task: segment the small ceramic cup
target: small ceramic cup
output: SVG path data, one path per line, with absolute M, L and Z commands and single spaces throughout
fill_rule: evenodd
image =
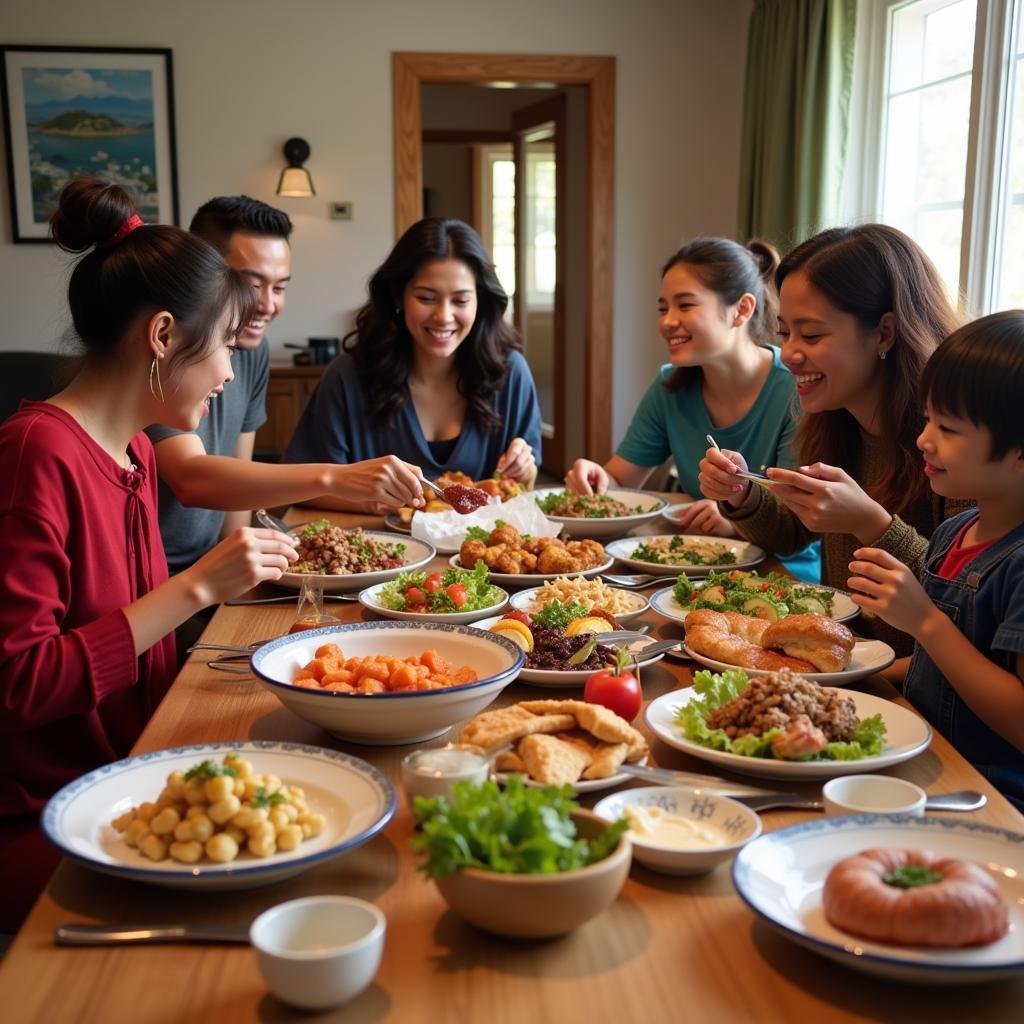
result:
M 864 813 L 922 816 L 925 810 L 926 792 L 912 783 L 896 777 L 880 775 L 850 775 L 832 779 L 823 786 L 822 791 L 825 813 L 834 816 Z
M 382 957 L 386 922 L 384 914 L 373 904 L 353 897 L 337 896 L 314 896 L 285 902 L 271 908 L 255 919 L 250 928 L 250 940 L 255 952 L 259 969 L 270 991 L 283 1002 L 305 1009 L 323 1009 L 340 1006 L 352 1000 L 370 984 L 376 974 Z
M 414 796 L 433 797 L 451 795 L 451 788 L 456 781 L 469 781 L 479 785 L 489 777 L 491 760 L 473 748 L 465 746 L 451 745 L 446 747 L 430 748 L 414 751 L 402 760 L 402 773 L 403 785 L 411 807 Z

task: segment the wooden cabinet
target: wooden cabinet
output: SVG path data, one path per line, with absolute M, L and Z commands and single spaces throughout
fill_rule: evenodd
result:
M 290 441 L 300 415 L 324 372 L 325 366 L 308 366 L 272 365 L 270 369 L 266 400 L 267 422 L 256 432 L 255 443 L 256 456 L 265 460 L 277 460 L 282 457 Z

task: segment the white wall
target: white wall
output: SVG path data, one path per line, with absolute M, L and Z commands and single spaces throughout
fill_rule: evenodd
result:
M 276 359 L 286 357 L 281 342 L 342 333 L 364 297 L 365 280 L 394 243 L 390 55 L 393 50 L 591 54 L 617 57 L 613 442 L 621 438 L 637 401 L 663 357 L 653 325 L 658 266 L 681 240 L 698 233 L 734 234 L 736 222 L 740 125 L 749 0 L 517 0 L 375 0 L 175 0 L 5 0 L 0 8 L 0 40 L 8 44 L 170 47 L 173 51 L 180 202 L 183 222 L 210 196 L 243 192 L 285 208 L 295 222 L 293 276 L 287 308 L 272 331 Z M 0 196 L 0 349 L 49 348 L 68 326 L 63 303 L 68 261 L 51 246 L 13 244 L 7 195 Z M 319 195 L 311 200 L 276 199 L 273 193 L 283 161 L 280 145 L 291 135 L 306 137 L 313 149 L 308 165 Z M 327 214 L 330 199 L 354 202 L 354 221 L 331 221 Z

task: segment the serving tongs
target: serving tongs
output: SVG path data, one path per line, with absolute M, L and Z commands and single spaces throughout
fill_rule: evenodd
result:
M 270 640 L 265 639 L 257 641 L 245 646 L 211 643 L 198 643 L 187 649 L 187 653 L 205 650 L 228 652 L 212 659 L 205 663 L 206 667 L 219 671 L 242 675 L 251 675 L 248 665 L 252 653 Z
M 678 573 L 674 575 L 639 574 L 602 574 L 601 579 L 613 586 L 625 589 L 640 589 L 662 583 L 674 583 L 678 578 Z

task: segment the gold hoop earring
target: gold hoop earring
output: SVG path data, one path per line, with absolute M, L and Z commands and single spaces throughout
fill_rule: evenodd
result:
M 149 385 L 152 396 L 161 403 L 165 402 L 159 371 L 158 359 L 154 358 L 151 365 L 151 369 L 149 379 Z

